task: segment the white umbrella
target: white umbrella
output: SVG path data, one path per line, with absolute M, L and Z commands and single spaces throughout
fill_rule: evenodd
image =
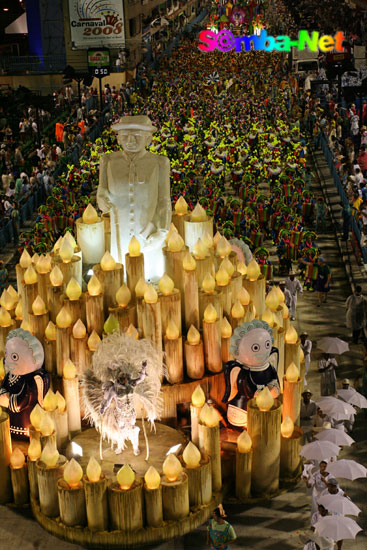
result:
M 323 397 L 317 400 L 317 404 L 321 409 L 322 411 L 332 418 L 336 420 L 340 420 L 349 419 L 350 415 L 356 414 L 356 411 L 352 405 L 336 398 L 331 396 Z
M 335 462 L 329 463 L 327 468 L 329 473 L 338 478 L 343 478 L 347 479 L 352 480 L 359 478 L 367 477 L 367 468 L 357 462 L 353 460 L 342 459 Z
M 345 401 L 352 405 L 354 405 L 360 408 L 367 408 L 367 400 L 362 394 L 358 392 L 353 389 L 341 389 L 337 391 L 338 395 L 339 396 Z
M 324 441 L 329 441 L 337 445 L 344 446 L 344 445 L 348 446 L 354 443 L 354 439 L 350 437 L 347 433 L 342 430 L 332 428 L 330 429 L 324 429 L 320 432 L 315 435 L 316 439 Z
M 338 455 L 341 449 L 335 444 L 329 441 L 315 441 L 305 445 L 301 448 L 300 455 L 307 459 L 314 459 L 319 461 L 331 458 Z
M 317 348 L 325 353 L 335 355 L 339 355 L 344 353 L 349 350 L 349 344 L 346 342 L 336 337 L 324 337 L 318 341 Z
M 351 515 L 358 516 L 361 511 L 350 499 L 343 496 L 338 495 L 334 495 L 329 493 L 320 497 L 317 501 L 317 503 L 325 507 L 329 512 L 344 515 Z
M 320 536 L 327 537 L 335 541 L 338 541 L 346 539 L 355 539 L 358 532 L 363 529 L 352 519 L 347 517 L 341 516 L 326 516 L 319 520 L 314 526 L 317 532 Z
M 330 545 L 334 543 L 329 539 L 325 537 L 321 537 L 314 532 L 310 530 L 308 530 L 303 533 L 299 533 L 299 537 L 302 543 L 305 544 L 310 541 L 312 541 L 316 543 L 320 549 L 321 550 L 330 550 Z

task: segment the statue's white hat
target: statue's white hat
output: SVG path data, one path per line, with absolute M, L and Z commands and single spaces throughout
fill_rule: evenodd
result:
M 140 130 L 152 132 L 157 132 L 157 127 L 153 126 L 151 121 L 147 115 L 137 115 L 135 116 L 125 116 L 121 118 L 119 122 L 111 126 L 112 130 L 117 132 L 121 130 Z

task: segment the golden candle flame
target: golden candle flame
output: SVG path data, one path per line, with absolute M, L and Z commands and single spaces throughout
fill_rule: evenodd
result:
M 169 238 L 167 244 L 168 248 L 170 252 L 178 252 L 182 251 L 185 245 L 183 240 L 181 236 L 177 233 L 173 232 L 171 236 Z
M 238 262 L 236 268 L 239 273 L 244 276 L 245 275 L 247 274 L 247 267 L 245 263 L 243 262 Z
M 167 245 L 168 241 L 173 233 L 178 233 L 176 226 L 172 223 L 171 222 L 169 230 L 165 238 L 165 242 Z
M 200 466 L 201 456 L 201 454 L 198 448 L 190 441 L 183 451 L 183 459 L 185 463 L 186 467 L 191 469 L 196 468 Z
M 165 296 L 171 295 L 174 289 L 174 282 L 165 272 L 164 274 L 160 280 L 159 279 L 158 287 L 161 293 Z
M 274 399 L 268 387 L 266 385 L 265 388 L 257 395 L 256 399 L 256 403 L 260 411 L 269 411 L 272 407 L 274 403 Z
M 148 288 L 148 285 L 143 277 L 141 277 L 138 281 L 135 287 L 135 291 L 136 297 L 143 297 Z
M 246 290 L 243 286 L 239 292 L 238 291 L 237 298 L 243 306 L 249 305 L 250 301 L 250 295 L 247 290 Z
M 223 236 L 221 236 L 221 237 L 217 243 L 216 248 L 216 254 L 221 257 L 223 258 L 228 256 L 232 252 L 232 248 L 230 244 L 227 239 Z
M 125 283 L 117 290 L 116 295 L 116 300 L 119 306 L 122 307 L 127 307 L 131 300 L 131 293 L 129 289 Z
M 217 312 L 213 304 L 209 303 L 205 309 L 204 312 L 204 321 L 208 323 L 213 323 L 217 321 L 218 317 Z
M 45 330 L 45 337 L 50 341 L 55 341 L 56 339 L 56 328 L 55 324 L 51 321 L 50 320 Z
M 237 439 L 237 448 L 238 452 L 243 453 L 247 453 L 251 450 L 252 446 L 252 440 L 250 436 L 246 430 L 243 430 L 243 431 Z
M 56 466 L 60 456 L 55 446 L 50 442 L 52 441 L 48 441 L 45 446 L 41 454 L 40 460 L 48 467 L 50 468 Z
M 8 311 L 5 310 L 1 305 L 0 310 L 0 327 L 7 327 L 11 326 L 12 322 L 12 319 Z
M 87 341 L 88 349 L 91 351 L 96 351 L 101 341 L 101 339 L 95 330 L 93 330 Z
M 251 281 L 255 281 L 259 278 L 260 274 L 260 269 L 259 265 L 254 258 L 249 262 L 249 263 L 247 267 L 247 278 Z
M 49 412 L 56 410 L 56 409 L 58 405 L 56 394 L 53 392 L 51 388 L 47 391 L 43 401 L 43 406 L 45 411 L 51 411 Z
M 234 266 L 227 256 L 226 258 L 223 259 L 219 267 L 219 271 L 220 269 L 224 269 L 228 274 L 231 279 L 235 269 Z
M 299 370 L 293 361 L 292 361 L 286 370 L 286 375 L 285 373 L 286 379 L 289 383 L 290 382 L 294 383 L 298 381 L 300 374 Z
M 42 450 L 40 440 L 35 438 L 32 438 L 28 448 L 28 458 L 33 462 L 39 459 L 41 455 Z
M 200 260 L 205 259 L 208 255 L 208 250 L 201 239 L 199 237 L 193 248 L 193 253 L 194 257 L 196 260 Z
M 124 464 L 120 469 L 117 474 L 117 482 L 119 483 L 121 491 L 122 490 L 129 490 L 133 484 L 135 480 L 135 474 L 134 472 L 128 464 Z
M 216 283 L 214 277 L 209 273 L 207 273 L 204 277 L 202 283 L 202 288 L 204 292 L 208 294 L 212 294 L 214 292 Z
M 25 456 L 18 446 L 13 451 L 10 457 L 10 464 L 13 469 L 21 469 L 25 464 Z
M 102 292 L 102 286 L 99 280 L 95 274 L 93 274 L 89 281 L 87 286 L 88 292 L 90 296 L 99 296 Z
M 24 274 L 24 280 L 25 284 L 33 284 L 37 283 L 38 279 L 38 277 L 33 265 L 30 265 L 26 270 Z
M 186 271 L 192 271 L 196 269 L 196 262 L 193 256 L 188 252 L 187 252 L 184 257 L 183 260 L 183 269 Z
M 67 328 L 71 326 L 72 320 L 72 319 L 68 311 L 65 307 L 62 307 L 62 308 L 56 317 L 56 323 L 57 327 L 62 328 Z
M 281 424 L 281 435 L 285 438 L 291 438 L 292 435 L 294 430 L 294 424 L 290 416 L 286 415 L 282 423 Z
M 24 248 L 21 256 L 19 262 L 20 267 L 24 269 L 28 268 L 32 263 L 32 259 L 27 250 Z
M 267 295 L 265 301 L 266 306 L 274 313 L 277 309 L 279 305 L 279 297 L 275 287 L 273 286 L 269 293 Z
M 231 314 L 234 319 L 240 319 L 244 317 L 245 313 L 245 312 L 244 308 L 239 300 L 236 300 L 231 310 Z
M 298 340 L 298 336 L 297 332 L 293 326 L 294 325 L 290 325 L 286 332 L 285 337 L 285 343 L 290 344 L 296 344 Z
M 36 271 L 40 274 L 46 274 L 50 272 L 51 270 L 51 258 L 48 254 L 46 255 L 41 255 L 35 267 L 36 267 Z
M 86 474 L 90 482 L 98 482 L 100 479 L 102 470 L 100 465 L 93 455 L 91 456 L 88 463 L 86 470 Z
M 66 231 L 66 232 L 63 238 L 69 242 L 69 244 L 73 247 L 74 251 L 75 249 L 77 246 L 77 245 L 76 241 L 74 237 L 70 231 Z
M 195 389 L 193 393 L 192 392 L 191 401 L 192 405 L 199 408 L 203 407 L 205 403 L 205 394 L 200 384 L 198 384 Z
M 119 332 L 120 328 L 118 320 L 113 314 L 110 314 L 104 324 L 104 330 L 105 334 L 112 334 L 115 332 Z
M 222 237 L 221 233 L 218 231 L 217 231 L 213 238 L 214 246 L 216 248 L 218 243 Z
M 81 339 L 85 338 L 86 334 L 87 334 L 85 325 L 81 319 L 78 319 L 74 325 L 72 331 L 73 337 L 76 339 Z
M 66 402 L 62 394 L 61 394 L 58 390 L 55 395 L 56 395 L 58 406 L 57 404 L 58 411 L 60 414 L 64 413 L 66 406 Z
M 50 281 L 52 286 L 57 287 L 62 285 L 64 281 L 62 272 L 58 266 L 55 266 L 52 270 L 50 274 Z
M 199 204 L 201 203 L 197 203 L 194 209 L 191 213 L 190 220 L 192 222 L 202 222 L 207 221 L 207 215 L 205 209 Z
M 137 329 L 136 329 L 131 323 L 125 333 L 126 335 L 131 337 L 137 340 L 139 339 L 139 334 Z
M 111 271 L 115 269 L 116 267 L 116 263 L 109 251 L 106 251 L 102 258 L 100 262 L 101 269 L 104 271 Z
M 43 436 L 49 436 L 54 433 L 55 429 L 55 425 L 51 417 L 46 413 L 45 412 L 42 416 L 40 424 L 40 431 Z
M 32 304 L 32 310 L 34 315 L 37 316 L 45 314 L 47 312 L 45 303 L 42 298 L 38 295 Z
M 40 406 L 38 403 L 37 403 L 32 410 L 30 414 L 30 421 L 32 426 L 39 432 L 40 428 L 41 421 L 45 412 Z
M 208 250 L 214 247 L 214 242 L 213 238 L 208 231 L 205 231 L 201 239 L 203 244 Z
M 228 273 L 225 269 L 221 268 L 220 268 L 216 274 L 215 278 L 218 286 L 227 286 L 229 282 L 230 278 Z
M 161 481 L 161 480 L 160 476 L 157 470 L 152 466 L 150 466 L 144 476 L 145 484 L 146 482 L 146 487 L 151 490 L 154 490 L 159 488 Z
M 40 255 L 39 257 L 38 253 L 34 253 L 34 255 L 32 257 L 32 262 L 35 266 L 39 260 Z
M 208 427 L 214 427 L 219 425 L 219 419 L 220 421 L 219 415 L 217 411 L 214 407 L 205 404 L 202 409 L 200 415 L 200 422 Z
M 72 380 L 76 378 L 77 374 L 77 370 L 73 362 L 69 359 L 68 359 L 65 364 L 63 370 L 63 378 L 66 380 Z
M 180 462 L 176 456 L 171 452 L 166 458 L 164 462 L 162 467 L 164 475 L 167 477 L 168 481 L 173 482 L 177 480 L 180 475 L 182 471 L 182 466 Z
M 61 245 L 58 252 L 60 257 L 64 263 L 68 263 L 72 260 L 74 253 L 74 249 L 70 242 L 64 238 L 63 239 Z
M 150 284 L 149 283 L 148 288 L 144 294 L 144 300 L 145 302 L 150 304 L 154 304 L 158 302 L 158 295 L 152 284 Z
M 179 338 L 179 329 L 176 324 L 171 318 L 168 323 L 166 331 L 166 335 L 167 339 L 171 340 L 175 340 Z
M 194 325 L 191 325 L 187 334 L 187 340 L 190 345 L 198 345 L 200 342 L 200 334 L 199 332 Z
M 132 257 L 139 257 L 141 254 L 141 247 L 139 241 L 135 238 L 137 237 L 133 236 L 130 241 L 128 247 L 129 256 Z
M 93 204 L 89 203 L 84 211 L 82 216 L 82 220 L 84 224 L 90 224 L 97 223 L 100 219 L 96 210 L 92 205 Z
M 224 316 L 221 322 L 221 338 L 229 338 L 231 337 L 233 332 L 232 329 L 232 328 L 227 318 L 225 317 Z
M 17 320 L 21 320 L 23 319 L 23 315 L 22 300 L 19 300 L 19 301 L 15 309 L 15 316 Z
M 179 215 L 183 215 L 187 213 L 188 209 L 188 205 L 186 201 L 183 196 L 180 196 L 178 200 L 176 202 L 174 208 L 175 212 Z
M 4 289 L 0 299 L 0 306 L 2 306 L 5 310 L 9 311 L 13 309 L 18 300 L 13 297 L 8 290 Z
M 78 487 L 83 476 L 83 471 L 81 467 L 77 461 L 73 457 L 66 465 L 64 469 L 63 474 L 64 479 L 68 484 L 70 488 L 74 488 Z
M 261 317 L 262 321 L 265 321 L 272 329 L 274 326 L 274 317 L 273 312 L 268 308 L 270 307 L 266 307 Z
M 283 292 L 279 286 L 276 286 L 275 289 L 277 293 L 279 302 L 280 306 L 281 305 L 285 302 L 285 296 Z

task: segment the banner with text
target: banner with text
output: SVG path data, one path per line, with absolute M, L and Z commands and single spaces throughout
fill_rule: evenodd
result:
M 89 47 L 95 47 L 104 46 L 112 48 L 124 47 L 125 36 L 124 23 L 123 0 L 69 0 L 69 7 L 71 34 L 71 39 L 74 48 L 85 49 Z

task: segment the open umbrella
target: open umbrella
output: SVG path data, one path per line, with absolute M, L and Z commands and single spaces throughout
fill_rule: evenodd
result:
M 344 353 L 349 350 L 349 344 L 342 340 L 337 337 L 324 337 L 318 341 L 317 348 L 326 353 L 334 355 L 339 355 Z
M 329 441 L 337 445 L 344 446 L 344 445 L 349 446 L 355 442 L 347 433 L 342 430 L 336 429 L 330 428 L 332 429 L 324 429 L 315 436 L 317 440 Z
M 337 390 L 337 394 L 345 401 L 352 405 L 356 406 L 360 408 L 367 408 L 367 399 L 360 393 L 353 389 L 339 389 L 341 390 Z
M 321 397 L 318 401 L 317 399 L 317 404 L 321 409 L 326 414 L 334 419 L 338 420 L 342 420 L 349 419 L 350 415 L 356 414 L 356 410 L 350 404 L 331 396 Z
M 358 532 L 363 529 L 352 519 L 347 517 L 341 516 L 326 516 L 319 520 L 314 526 L 317 532 L 320 536 L 327 537 L 335 541 L 338 541 L 346 539 L 355 539 Z
M 314 459 L 319 461 L 331 458 L 338 455 L 340 451 L 338 445 L 328 441 L 314 441 L 303 446 L 299 454 L 305 458 L 310 460 Z
M 343 478 L 351 480 L 354 480 L 358 478 L 367 477 L 367 468 L 357 462 L 353 460 L 342 459 L 335 462 L 328 464 L 328 472 L 337 478 Z
M 299 533 L 299 537 L 302 543 L 305 544 L 310 541 L 312 541 L 316 543 L 320 549 L 321 550 L 329 550 L 332 543 L 332 542 L 329 538 L 319 536 L 318 534 L 310 530 L 308 530 L 303 533 Z
M 358 516 L 361 511 L 350 499 L 343 496 L 335 495 L 329 493 L 318 498 L 317 503 L 325 507 L 329 512 L 338 514 L 343 515 L 351 515 Z

